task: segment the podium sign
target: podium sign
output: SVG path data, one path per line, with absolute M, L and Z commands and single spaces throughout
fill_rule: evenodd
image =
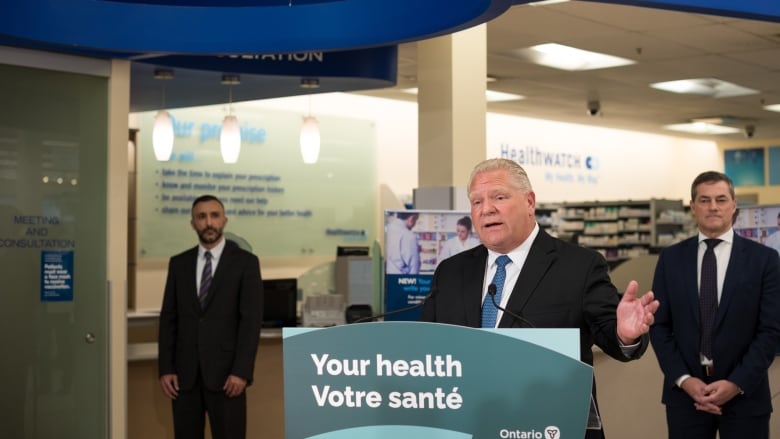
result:
M 441 324 L 414 322 L 381 322 L 337 326 L 325 329 L 284 328 L 285 438 L 290 439 L 316 438 L 323 439 L 369 438 L 375 439 L 500 438 L 557 439 L 582 438 L 587 424 L 593 368 L 575 359 L 579 356 L 579 334 L 577 329 L 508 329 L 486 330 Z

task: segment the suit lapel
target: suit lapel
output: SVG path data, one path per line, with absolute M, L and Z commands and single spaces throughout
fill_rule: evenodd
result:
M 689 239 L 683 243 L 682 252 L 682 257 L 680 261 L 680 273 L 684 273 L 684 286 L 679 290 L 679 294 L 685 294 L 687 301 L 692 312 L 692 317 L 699 328 L 701 319 L 699 305 L 698 280 L 698 235 Z
M 472 327 L 479 327 L 481 323 L 482 291 L 486 270 L 488 253 L 486 248 L 481 245 L 469 250 L 472 260 L 467 262 L 463 269 L 464 288 L 462 290 L 463 297 L 462 300 L 465 305 L 466 321 L 466 325 Z
M 716 315 L 715 324 L 715 329 L 723 318 L 730 303 L 738 293 L 738 289 L 736 286 L 737 279 L 750 271 L 745 265 L 747 260 L 743 254 L 745 248 L 743 239 L 735 234 L 733 240 L 732 249 L 727 268 Z
M 545 231 L 541 230 L 533 243 L 507 304 L 507 308 L 518 310 L 522 310 L 528 301 L 536 291 L 537 287 L 557 257 L 557 252 L 554 239 L 549 236 Z M 513 319 L 510 315 L 504 314 L 499 325 L 501 327 L 511 326 Z
M 183 274 L 184 286 L 183 291 L 190 293 L 186 295 L 191 299 L 191 304 L 196 312 L 200 313 L 200 305 L 198 299 L 197 277 L 201 275 L 197 271 L 198 246 L 196 246 L 187 252 L 186 257 L 186 262 L 184 265 L 185 272 Z

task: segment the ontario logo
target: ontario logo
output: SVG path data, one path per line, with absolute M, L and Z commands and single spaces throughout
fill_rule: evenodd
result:
M 498 436 L 503 439 L 561 439 L 560 430 L 558 426 L 547 426 L 542 431 L 534 430 L 517 430 L 501 429 Z
M 558 427 L 554 426 L 549 426 L 544 429 L 544 435 L 545 439 L 560 439 L 560 430 Z

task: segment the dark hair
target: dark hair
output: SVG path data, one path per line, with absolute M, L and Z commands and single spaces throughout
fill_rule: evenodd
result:
M 457 225 L 459 225 L 464 226 L 469 232 L 472 228 L 472 222 L 470 218 L 471 217 L 465 216 L 459 219 L 458 218 Z
M 418 217 L 419 215 L 418 213 L 414 212 L 400 212 L 395 215 L 400 219 L 403 220 L 409 219 L 407 218 L 411 217 Z
M 699 174 L 694 180 L 691 186 L 691 199 L 693 202 L 696 198 L 696 191 L 699 184 L 708 183 L 727 182 L 729 191 L 732 199 L 736 199 L 733 182 L 726 174 L 715 171 L 707 171 Z
M 198 197 L 193 201 L 192 206 L 192 210 L 198 204 L 203 202 L 214 201 L 218 202 L 224 211 L 224 206 L 221 200 L 215 196 L 206 194 L 207 195 L 202 195 Z

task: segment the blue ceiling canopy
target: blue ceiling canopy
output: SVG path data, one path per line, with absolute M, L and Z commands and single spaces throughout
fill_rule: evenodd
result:
M 154 70 L 161 68 L 174 68 L 174 79 L 165 81 L 165 108 L 173 108 L 220 103 L 225 100 L 226 92 L 220 81 L 221 73 L 241 74 L 241 84 L 233 89 L 234 101 L 251 100 L 314 93 L 364 90 L 395 86 L 397 70 L 397 44 L 443 35 L 484 23 L 500 15 L 513 5 L 513 0 L 114 0 L 26 0 L 4 2 L 0 23 L 0 44 L 80 55 L 131 60 L 130 112 L 155 110 L 161 106 L 161 83 L 154 79 Z M 299 83 L 304 76 L 320 80 L 316 90 L 302 88 Z M 313 52 L 313 60 L 304 59 Z
M 274 0 L 126 0 L 120 1 L 88 0 L 27 0 L 5 2 L 0 19 L 0 36 L 19 45 L 42 48 L 53 44 L 58 50 L 100 54 L 131 59 L 157 53 L 198 54 L 231 54 L 282 53 L 306 51 L 323 51 L 375 47 L 443 35 L 489 21 L 503 13 L 514 4 L 512 0 Z
M 227 91 L 221 83 L 222 73 L 240 73 L 240 84 L 232 88 L 233 100 L 237 102 L 307 94 L 364 90 L 392 87 L 396 84 L 397 71 L 398 45 L 365 49 L 323 52 L 297 52 L 293 54 L 270 54 L 258 56 L 219 56 L 173 55 L 161 56 L 145 62 L 136 61 L 131 64 L 130 111 L 135 112 L 159 109 L 162 104 L 161 93 L 164 86 L 165 108 L 179 108 L 213 104 L 226 101 Z M 174 79 L 162 81 L 155 79 L 155 69 L 172 69 Z M 305 87 L 300 83 L 304 80 L 316 80 L 316 88 Z

